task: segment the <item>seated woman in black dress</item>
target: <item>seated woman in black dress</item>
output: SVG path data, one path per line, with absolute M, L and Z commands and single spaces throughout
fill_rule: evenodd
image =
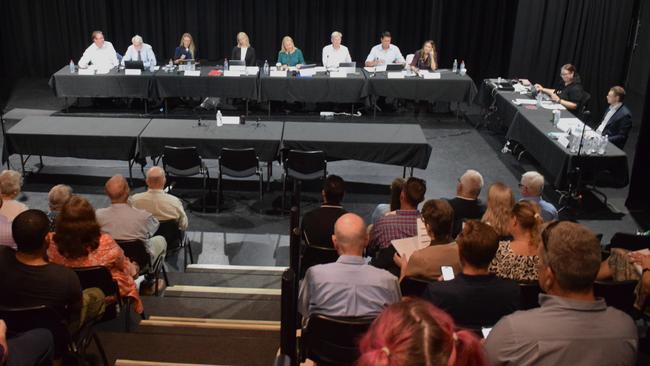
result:
M 237 45 L 233 49 L 231 53 L 231 60 L 238 60 L 245 61 L 245 66 L 255 66 L 256 62 L 255 50 L 250 46 L 250 42 L 249 38 L 246 33 L 240 31 L 237 35 Z
M 415 52 L 413 59 L 410 65 L 413 70 L 426 70 L 435 71 L 437 68 L 437 53 L 436 49 L 435 44 L 432 40 L 426 40 L 421 49 Z
M 175 48 L 174 57 L 174 63 L 179 64 L 185 60 L 189 60 L 196 59 L 196 50 L 194 42 L 192 36 L 188 33 L 184 33 L 181 38 L 179 46 Z
M 580 78 L 575 67 L 571 64 L 564 64 L 561 69 L 561 76 L 563 83 L 558 89 L 545 88 L 539 84 L 535 84 L 534 86 L 537 91 L 549 95 L 553 101 L 562 105 L 569 110 L 576 111 L 583 101 L 584 90 L 582 86 Z

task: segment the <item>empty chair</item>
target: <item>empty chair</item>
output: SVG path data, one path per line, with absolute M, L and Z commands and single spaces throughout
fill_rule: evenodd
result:
M 161 272 L 163 273 L 163 277 L 167 286 L 169 286 L 169 280 L 164 265 L 164 256 L 159 256 L 153 264 L 151 260 L 151 256 L 147 250 L 144 242 L 140 240 L 133 240 L 129 241 L 121 240 L 116 240 L 117 244 L 121 247 L 127 257 L 133 262 L 138 264 L 139 268 L 139 275 L 149 275 L 154 277 L 155 289 L 155 295 L 158 296 L 158 288 L 157 283 Z
M 520 292 L 520 310 L 526 310 L 534 308 L 540 307 L 539 300 L 539 295 L 542 291 L 540 287 L 538 282 L 519 282 Z
M 636 297 L 635 291 L 638 281 L 636 280 L 629 280 L 625 281 L 594 281 L 594 292 L 595 296 L 604 298 L 608 306 L 614 307 L 632 316 L 635 314 L 634 304 Z
M 206 189 L 208 188 L 209 172 L 195 146 L 180 147 L 170 146 L 165 146 L 162 155 L 163 168 L 168 176 L 189 177 L 200 175 L 202 178 L 202 209 L 205 213 Z
M 263 191 L 263 174 L 259 163 L 259 159 L 254 148 L 235 149 L 227 148 L 222 148 L 220 155 L 218 159 L 219 163 L 219 175 L 217 191 L 217 210 L 219 210 L 220 202 L 223 192 L 222 180 L 224 175 L 236 178 L 244 178 L 256 175 L 259 177 L 259 200 L 262 201 Z
M 167 256 L 183 248 L 184 252 L 184 267 L 187 267 L 187 255 L 189 251 L 190 263 L 194 263 L 193 255 L 190 241 L 183 230 L 179 229 L 177 220 L 169 220 L 167 221 L 160 221 L 159 227 L 154 236 L 159 235 L 163 236 L 167 243 Z
M 282 207 L 284 211 L 285 205 L 286 185 L 289 178 L 293 179 L 293 186 L 295 191 L 297 182 L 310 180 L 325 179 L 327 175 L 327 163 L 324 151 L 311 151 L 289 150 L 286 155 L 283 162 L 284 168 L 283 183 Z
M 400 282 L 400 287 L 402 296 L 421 297 L 423 296 L 430 281 L 425 280 L 412 277 L 404 277 Z
M 320 314 L 312 314 L 306 321 L 302 329 L 301 341 L 302 343 L 301 351 L 302 353 L 301 360 L 308 358 L 320 366 L 325 365 L 353 365 L 359 356 L 357 344 L 359 339 L 368 329 L 374 318 L 372 317 L 333 317 Z
M 614 248 L 620 248 L 625 249 L 631 251 L 635 251 L 645 249 L 650 249 L 650 236 L 625 233 L 617 232 L 612 237 L 608 246 L 609 249 Z

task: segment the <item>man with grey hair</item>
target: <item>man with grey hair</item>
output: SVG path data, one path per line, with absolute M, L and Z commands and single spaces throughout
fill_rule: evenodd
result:
M 154 166 L 147 171 L 146 179 L 146 183 L 148 187 L 147 191 L 133 195 L 132 200 L 133 207 L 145 210 L 149 212 L 160 222 L 172 220 L 178 222 L 179 229 L 186 230 L 188 226 L 188 219 L 183 207 L 182 202 L 176 197 L 163 191 L 165 185 L 166 179 L 164 170 L 158 166 Z
M 477 170 L 469 169 L 458 179 L 456 190 L 456 197 L 447 200 L 454 210 L 454 222 L 452 232 L 452 237 L 456 237 L 461 230 L 463 221 L 471 219 L 480 219 L 485 212 L 486 208 L 485 204 L 478 198 L 482 189 L 484 182 L 482 175 Z
M 335 248 L 340 256 L 335 263 L 323 264 L 310 267 L 307 271 L 300 287 L 299 298 L 299 309 L 304 319 L 313 313 L 317 313 L 333 316 L 356 316 L 377 315 L 387 306 L 400 300 L 401 295 L 397 278 L 388 272 L 366 264 L 363 255 L 364 250 L 368 243 L 368 234 L 364 220 L 356 214 L 348 213 L 343 215 L 336 221 L 332 238 Z
M 124 55 L 122 59 L 122 65 L 124 65 L 125 61 L 142 61 L 145 68 L 148 69 L 152 66 L 155 66 L 157 63 L 155 54 L 152 48 L 149 44 L 144 43 L 142 37 L 136 34 L 132 39 L 132 45 L 129 46 Z
M 594 297 L 593 284 L 600 267 L 601 257 L 601 248 L 595 235 L 585 227 L 576 223 L 556 221 L 547 225 L 542 234 L 542 243 L 538 246 L 539 266 L 539 283 L 544 293 L 539 296 L 540 308 L 517 312 L 501 319 L 492 330 L 486 340 L 485 347 L 491 365 L 635 365 L 638 345 L 637 329 L 632 319 L 626 314 L 607 305 L 604 299 Z
M 341 44 L 342 39 L 342 35 L 339 31 L 334 31 L 331 35 L 331 44 L 324 47 L 322 51 L 322 63 L 324 67 L 329 68 L 334 68 L 338 67 L 340 63 L 347 63 L 351 62 L 351 57 L 347 47 Z
M 540 206 L 542 218 L 546 221 L 558 220 L 558 211 L 552 204 L 546 201 L 541 197 L 545 183 L 543 175 L 535 171 L 528 171 L 522 175 L 519 186 L 521 191 L 522 196 L 521 200 L 526 200 L 535 202 Z
M 58 184 L 51 188 L 48 194 L 48 203 L 49 211 L 47 215 L 50 221 L 50 231 L 55 231 L 55 221 L 58 214 L 65 203 L 69 200 L 72 195 L 73 191 L 71 187 L 67 185 L 63 184 Z

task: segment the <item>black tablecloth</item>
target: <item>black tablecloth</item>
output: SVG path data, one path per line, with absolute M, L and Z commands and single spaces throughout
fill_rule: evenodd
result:
M 374 124 L 352 123 L 323 123 L 285 122 L 283 142 L 283 148 L 305 150 L 323 150 L 329 160 L 356 160 L 426 169 L 432 150 L 419 125 L 411 124 Z
M 80 75 L 77 73 L 70 73 L 67 65 L 54 74 L 50 78 L 49 84 L 57 97 L 114 97 L 137 98 L 148 98 L 154 95 L 154 78 L 152 73 L 148 71 L 143 71 L 141 75 L 125 75 L 123 71 L 111 70 L 108 74 L 88 75 Z
M 212 97 L 241 98 L 253 100 L 258 100 L 258 88 L 257 75 L 244 75 L 237 77 L 213 76 L 208 76 L 208 73 L 214 68 L 204 67 L 201 70 L 201 77 L 185 76 L 181 73 L 174 72 L 170 73 L 159 71 L 155 73 L 155 81 L 157 96 L 162 98 L 173 97 Z
M 530 95 L 524 95 L 510 91 L 498 91 L 488 78 L 481 84 L 477 98 L 478 103 L 484 108 L 488 108 L 492 106 L 496 109 L 496 114 L 499 118 L 501 122 L 505 127 L 509 127 L 518 112 L 518 106 L 511 101 L 520 98 L 526 99 L 531 98 Z
M 111 160 L 122 160 L 127 161 L 134 158 L 139 134 L 140 135 L 151 119 L 114 118 L 58 117 L 31 116 L 24 119 L 7 131 L 8 152 L 12 154 L 35 155 Z
M 331 78 L 321 73 L 319 73 L 311 77 L 280 77 L 260 76 L 260 101 L 313 102 L 352 103 L 364 102 L 368 95 L 368 89 L 366 79 L 361 69 L 357 69 L 356 73 L 350 74 L 345 78 Z
M 372 73 L 365 71 L 369 84 L 369 93 L 376 96 L 391 97 L 412 100 L 421 100 L 431 102 L 463 102 L 471 104 L 476 96 L 477 90 L 472 79 L 467 75 L 462 76 L 454 73 L 448 70 L 440 70 L 441 79 L 425 79 L 415 76 L 402 79 L 388 79 L 386 72 Z
M 223 147 L 236 148 L 246 148 L 253 147 L 261 161 L 273 161 L 277 155 L 282 137 L 283 122 L 250 122 L 244 125 L 225 125 L 218 127 L 214 126 L 215 120 L 203 121 L 204 126 L 197 126 L 197 120 L 159 119 L 153 119 L 140 136 L 140 156 L 156 157 L 161 155 L 165 145 L 178 146 L 196 146 L 200 155 L 204 158 L 218 158 Z

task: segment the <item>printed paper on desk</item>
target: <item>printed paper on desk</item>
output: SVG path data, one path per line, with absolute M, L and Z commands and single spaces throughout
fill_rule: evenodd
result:
M 565 148 L 568 148 L 570 143 L 566 135 L 561 135 L 563 136 L 559 136 L 557 140 L 559 144 Z
M 230 66 L 228 71 L 237 71 L 241 73 L 239 74 L 246 72 L 246 66 L 244 65 L 233 65 L 231 66 Z
M 237 70 L 232 70 L 232 68 L 228 70 L 226 70 L 223 72 L 223 76 L 228 77 L 237 77 L 241 76 L 242 73 L 246 71 L 244 69 L 243 71 Z
M 544 109 L 553 110 L 565 110 L 567 109 L 563 106 L 561 104 L 550 101 L 543 101 L 541 104 Z
M 405 75 L 400 71 L 401 72 L 388 72 L 387 74 L 387 78 L 390 79 L 404 79 Z
M 569 130 L 577 128 L 582 129 L 583 125 L 582 121 L 581 121 L 577 118 L 572 117 L 570 118 L 560 118 L 560 119 L 557 125 L 557 128 L 565 132 L 569 131 Z
M 316 73 L 316 72 L 315 68 L 309 68 L 305 69 L 301 69 L 300 72 L 300 76 L 303 77 L 310 77 L 315 75 Z
M 412 237 L 392 240 L 391 243 L 395 249 L 397 253 L 401 256 L 407 261 L 408 261 L 411 255 L 417 250 L 421 249 L 418 242 L 418 236 Z
M 534 105 L 537 103 L 536 100 L 532 99 L 528 99 L 518 98 L 513 101 L 515 104 L 522 105 Z
M 200 76 L 200 70 L 185 70 L 184 72 L 184 76 Z
M 240 117 L 236 116 L 223 116 L 222 119 L 223 124 L 226 125 L 239 125 L 240 123 Z
M 270 73 L 270 77 L 286 77 L 287 75 L 287 71 L 285 70 L 271 70 Z
M 125 75 L 141 75 L 141 70 L 139 69 L 125 69 Z
M 318 66 L 314 68 L 315 72 L 325 72 L 327 71 L 326 67 L 322 66 Z
M 441 78 L 441 74 L 438 72 L 428 72 L 423 74 L 424 79 L 439 79 Z
M 92 68 L 88 68 L 84 69 L 80 68 L 78 71 L 78 74 L 81 75 L 94 75 L 96 70 Z
M 249 75 L 256 75 L 259 71 L 259 67 L 257 66 L 247 66 L 246 69 L 246 73 Z
M 331 71 L 329 74 L 330 77 L 333 78 L 345 78 L 347 77 L 347 73 L 343 71 Z

